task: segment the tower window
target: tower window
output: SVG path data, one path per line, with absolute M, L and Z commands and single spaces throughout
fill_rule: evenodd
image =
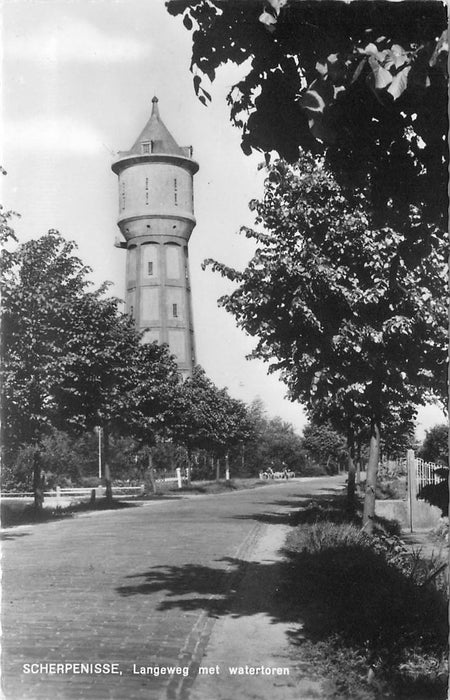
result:
M 151 143 L 149 142 L 144 142 L 146 143 L 142 143 L 142 153 L 145 154 L 149 154 L 151 151 Z
M 125 209 L 126 202 L 125 191 L 125 184 L 123 181 L 122 185 L 121 198 L 121 205 L 122 209 Z
M 175 303 L 173 303 L 172 306 L 172 314 L 174 318 L 177 318 L 178 316 L 178 305 Z
M 174 182 L 174 204 L 177 205 L 178 205 L 178 201 L 177 184 L 177 180 L 175 177 Z
M 148 276 L 152 276 L 153 274 L 153 261 L 152 263 L 151 261 L 147 263 L 147 272 Z
M 150 204 L 149 203 L 149 181 L 148 176 L 145 180 L 145 197 L 146 205 Z
M 134 307 L 132 306 L 130 306 L 130 315 L 133 316 L 134 312 Z

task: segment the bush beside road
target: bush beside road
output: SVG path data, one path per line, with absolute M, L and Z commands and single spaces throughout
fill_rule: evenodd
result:
M 292 634 L 292 644 L 300 656 L 323 682 L 324 697 L 363 700 L 375 700 L 380 697 L 403 697 L 436 700 L 447 698 L 447 655 L 448 626 L 447 622 L 448 570 L 438 557 L 427 557 L 430 551 L 405 545 L 389 522 L 375 528 L 375 535 L 369 536 L 362 530 L 360 520 L 349 521 L 340 499 L 319 499 L 301 508 L 295 516 L 297 525 L 288 535 L 284 550 L 288 566 L 281 593 L 287 604 L 298 610 L 298 616 L 303 619 L 303 626 Z

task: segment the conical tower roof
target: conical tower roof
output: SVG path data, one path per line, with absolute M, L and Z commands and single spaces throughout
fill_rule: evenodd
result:
M 151 148 L 150 152 L 153 154 L 160 154 L 185 155 L 183 149 L 178 146 L 175 140 L 162 121 L 159 114 L 158 101 L 158 97 L 153 97 L 152 102 L 152 112 L 149 120 L 128 154 L 142 154 L 142 144 L 147 143 L 151 144 Z

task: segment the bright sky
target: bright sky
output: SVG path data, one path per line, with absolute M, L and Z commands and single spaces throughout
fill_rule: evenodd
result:
M 92 267 L 94 282 L 112 281 L 115 295 L 124 298 L 125 252 L 112 245 L 119 233 L 116 223 L 118 209 L 117 180 L 110 167 L 115 151 L 129 149 L 150 116 L 152 95 L 158 95 L 161 117 L 179 145 L 192 145 L 201 170 L 194 179 L 196 226 L 189 243 L 197 359 L 218 386 L 227 386 L 231 394 L 248 402 L 260 396 L 270 415 L 279 415 L 300 431 L 307 420 L 300 406 L 285 400 L 285 387 L 274 375 L 268 376 L 263 362 L 245 360 L 255 341 L 236 328 L 233 317 L 217 307 L 217 299 L 232 287 L 212 272 L 200 270 L 203 259 L 211 257 L 241 269 L 252 255 L 252 244 L 236 232 L 242 224 L 253 225 L 247 202 L 262 194 L 262 177 L 255 167 L 263 158 L 242 155 L 239 132 L 231 127 L 224 97 L 238 75 L 235 68 L 226 66 L 212 90 L 213 103 L 206 108 L 195 98 L 190 71 L 190 35 L 179 20 L 168 15 L 163 0 L 3 0 L 3 151 L 1 163 L 9 173 L 3 180 L 2 203 L 22 215 L 15 227 L 21 241 L 39 236 L 56 227 L 64 237 L 78 242 L 80 258 Z M 437 407 L 428 407 L 419 414 L 419 438 L 424 429 L 444 419 Z

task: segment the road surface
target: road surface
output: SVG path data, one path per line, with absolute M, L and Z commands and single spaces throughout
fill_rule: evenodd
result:
M 245 577 L 248 560 L 266 554 L 261 545 L 268 532 L 289 524 L 289 514 L 305 495 L 322 494 L 343 484 L 343 477 L 283 482 L 255 489 L 216 495 L 179 497 L 148 502 L 143 506 L 79 516 L 71 519 L 3 530 L 3 694 L 9 700 L 73 699 L 94 700 L 113 698 L 125 700 L 201 697 L 202 684 L 197 676 L 203 657 L 211 664 L 208 683 L 216 672 L 223 673 L 222 658 L 211 658 L 207 651 L 216 620 L 254 615 L 257 610 L 241 608 L 233 614 L 237 592 Z M 261 586 L 270 578 L 273 565 L 270 560 L 260 562 Z M 234 663 L 247 663 L 241 655 Z M 279 529 L 277 548 L 283 537 Z M 254 648 L 248 659 L 256 659 Z M 229 697 L 233 696 L 231 677 Z

